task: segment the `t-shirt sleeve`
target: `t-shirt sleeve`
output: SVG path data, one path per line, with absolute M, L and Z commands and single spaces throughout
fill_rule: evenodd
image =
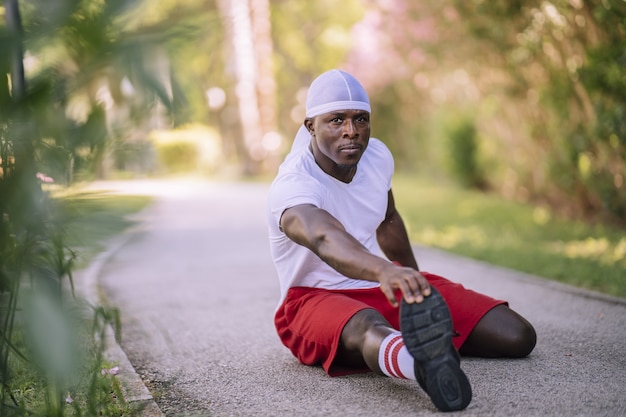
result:
M 281 217 L 286 209 L 299 205 L 306 204 L 310 204 L 321 208 L 324 197 L 324 189 L 318 181 L 308 176 L 293 173 L 288 175 L 282 176 L 273 183 L 269 193 L 268 203 L 272 219 L 275 225 L 279 226 Z

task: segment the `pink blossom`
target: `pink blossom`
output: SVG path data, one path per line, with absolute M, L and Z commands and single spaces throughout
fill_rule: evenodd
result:
M 116 375 L 118 374 L 120 369 L 118 366 L 115 366 L 109 369 L 105 368 L 104 367 L 101 371 L 101 374 L 104 375 Z
M 41 182 L 46 183 L 54 183 L 54 179 L 40 172 L 39 172 L 36 174 L 36 178 L 40 180 Z

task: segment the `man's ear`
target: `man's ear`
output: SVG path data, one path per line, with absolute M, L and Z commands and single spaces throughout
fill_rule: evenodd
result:
M 314 133 L 314 119 L 312 118 L 306 118 L 304 121 L 304 125 L 311 135 L 315 134 Z

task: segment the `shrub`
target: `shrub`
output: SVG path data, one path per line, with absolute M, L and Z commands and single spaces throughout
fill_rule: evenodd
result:
M 161 170 L 166 174 L 195 173 L 215 173 L 222 159 L 221 144 L 218 135 L 212 130 L 202 126 L 188 126 L 180 129 L 158 131 L 152 132 L 150 138 L 156 151 Z
M 198 164 L 198 151 L 195 143 L 179 141 L 181 142 L 170 142 L 158 144 L 156 150 L 157 150 L 158 158 L 161 168 L 164 169 L 166 173 L 183 173 L 196 171 Z
M 446 145 L 448 160 L 448 165 L 451 175 L 463 186 L 468 188 L 485 189 L 487 185 L 478 160 L 479 152 L 476 129 L 474 121 L 465 118 L 453 124 L 446 132 L 447 138 Z

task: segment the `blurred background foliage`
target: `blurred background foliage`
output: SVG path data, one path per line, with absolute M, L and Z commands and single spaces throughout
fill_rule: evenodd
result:
M 21 288 L 25 280 L 57 301 L 41 305 L 63 308 L 62 284 L 71 274 L 75 253 L 64 243 L 45 190 L 94 179 L 198 173 L 215 176 L 272 176 L 303 119 L 307 85 L 321 72 L 336 67 L 351 71 L 369 91 L 373 107 L 372 132 L 394 151 L 398 171 L 436 182 L 454 180 L 462 186 L 529 203 L 578 220 L 624 227 L 626 220 L 626 5 L 623 0 L 486 1 L 482 0 L 347 0 L 340 3 L 330 0 L 6 0 L 0 7 L 0 309 L 3 329 L 0 341 L 1 378 L 6 389 L 9 379 L 8 354 L 20 350 L 10 341 Z M 48 403 L 62 404 L 57 389 Z
M 316 75 L 335 66 L 353 72 L 369 90 L 373 104 L 373 134 L 385 141 L 396 154 L 398 168 L 439 179 L 450 177 L 467 186 L 495 192 L 508 198 L 540 203 L 573 217 L 622 223 L 626 217 L 625 166 L 626 142 L 626 4 L 620 0 L 571 0 L 514 2 L 349 0 L 338 6 L 330 0 L 312 2 L 279 0 L 93 1 L 66 0 L 53 2 L 22 0 L 24 62 L 29 95 L 37 121 L 36 153 L 39 170 L 61 183 L 120 175 L 160 175 L 188 166 L 212 174 L 255 175 L 273 173 L 303 117 L 306 88 Z M 202 139 L 175 145 L 164 137 L 168 134 L 189 139 L 188 126 L 195 132 L 204 131 Z M 5 84 L 3 114 L 13 111 Z M 190 159 L 189 149 L 197 151 L 192 165 L 175 159 Z M 9 50 L 11 37 L 3 37 L 3 49 Z M 10 64 L 4 53 L 6 74 Z

